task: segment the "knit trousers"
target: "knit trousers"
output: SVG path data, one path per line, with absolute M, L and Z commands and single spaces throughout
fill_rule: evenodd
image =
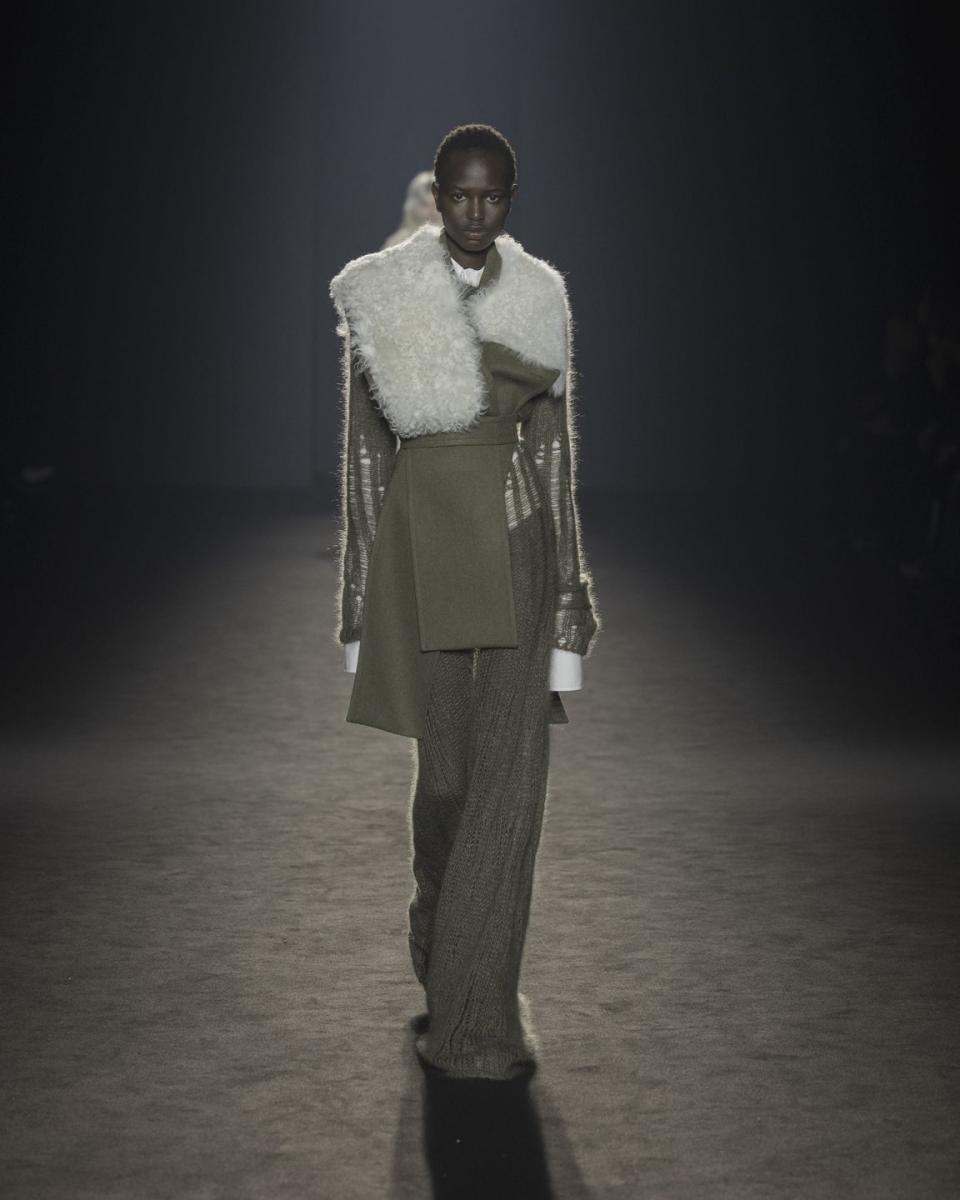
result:
M 509 531 L 519 646 L 440 652 L 432 680 L 423 736 L 416 740 L 416 764 L 411 813 L 415 893 L 409 907 L 409 943 L 415 974 L 425 988 L 430 1028 L 416 1040 L 419 1056 L 451 1075 L 506 1079 L 535 1067 L 535 1041 L 518 987 L 546 801 L 549 760 L 549 670 L 555 591 L 548 510 L 532 511 Z

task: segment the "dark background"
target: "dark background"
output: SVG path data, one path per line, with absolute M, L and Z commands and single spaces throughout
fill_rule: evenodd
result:
M 3 954 L 4 1198 L 381 1196 L 429 1194 L 430 1172 L 455 1196 L 547 1196 L 546 1167 L 562 1197 L 940 1199 L 957 1187 L 957 941 L 960 913 L 960 314 L 956 288 L 956 41 L 933 5 L 714 3 L 322 4 L 305 0 L 55 2 L 6 6 L 3 232 L 7 310 L 0 454 L 0 937 Z M 423 998 L 406 963 L 411 755 L 395 736 L 345 723 L 350 682 L 338 643 L 339 342 L 326 285 L 350 258 L 377 248 L 396 229 L 407 184 L 452 125 L 477 119 L 499 125 L 518 149 L 521 189 L 509 230 L 567 274 L 578 328 L 579 504 L 603 629 L 551 742 L 550 792 L 524 986 L 543 1037 L 545 1071 L 526 1112 L 522 1092 L 424 1087 L 409 1028 Z
M 914 305 L 923 286 L 955 264 L 954 197 L 945 184 L 958 91 L 946 25 L 934 6 L 711 4 L 581 5 L 489 3 L 467 14 L 449 6 L 242 2 L 20 5 L 6 30 L 8 190 L 4 205 L 9 383 L 4 464 L 53 463 L 67 485 L 308 488 L 333 496 L 338 412 L 338 346 L 326 283 L 348 259 L 378 247 L 397 224 L 406 185 L 452 125 L 477 119 L 500 126 L 518 150 L 521 189 L 509 229 L 523 244 L 567 273 L 578 328 L 581 487 L 648 491 L 777 488 L 805 497 L 821 486 L 831 440 L 879 370 L 885 316 Z

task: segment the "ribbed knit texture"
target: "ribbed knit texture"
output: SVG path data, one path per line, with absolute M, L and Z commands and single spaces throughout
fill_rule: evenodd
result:
M 409 942 L 415 972 L 426 990 L 429 1030 L 417 1040 L 421 1057 L 452 1075 L 505 1079 L 525 1070 L 536 1061 L 533 1028 L 522 1016 L 518 985 L 546 797 L 549 761 L 548 677 L 556 582 L 553 565 L 542 549 L 549 532 L 549 508 L 543 503 L 517 519 L 510 531 L 519 647 L 441 652 L 432 682 L 424 736 L 417 740 L 417 768 L 411 812 L 416 890 L 410 906 Z M 532 459 L 522 448 L 517 476 L 530 483 Z

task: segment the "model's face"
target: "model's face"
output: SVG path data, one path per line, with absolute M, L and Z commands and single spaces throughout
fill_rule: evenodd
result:
M 504 227 L 516 188 L 512 192 L 507 189 L 507 166 L 500 155 L 486 151 L 468 149 L 454 152 L 445 163 L 441 178 L 433 183 L 434 198 L 448 236 L 467 255 L 485 254 Z

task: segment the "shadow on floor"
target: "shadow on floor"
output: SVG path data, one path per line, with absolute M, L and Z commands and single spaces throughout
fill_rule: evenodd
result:
M 404 1095 L 398 1120 L 393 1159 L 392 1200 L 423 1200 L 428 1195 L 441 1200 L 591 1200 L 561 1118 L 542 1079 L 537 1076 L 506 1081 L 455 1079 L 421 1067 L 408 1030 L 403 1042 Z

